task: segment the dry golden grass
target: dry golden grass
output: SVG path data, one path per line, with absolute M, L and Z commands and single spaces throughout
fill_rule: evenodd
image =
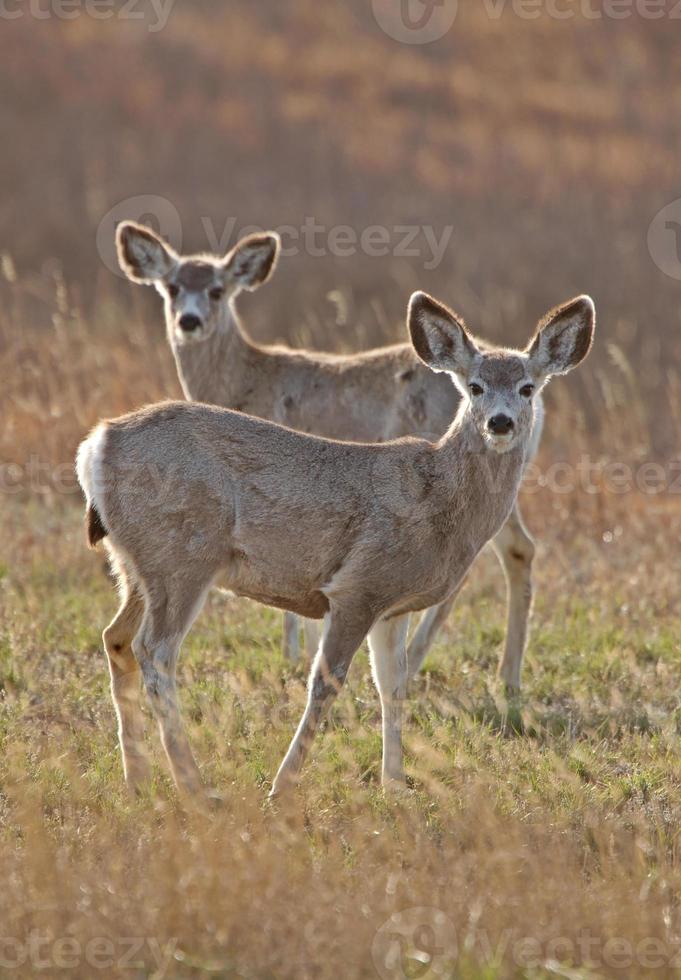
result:
M 10 304 L 0 322 L 7 411 L 3 418 L 2 455 L 21 470 L 8 470 L 0 532 L 0 868 L 0 972 L 128 976 L 131 961 L 144 976 L 373 977 L 387 956 L 386 976 L 535 977 L 540 976 L 677 975 L 679 875 L 676 844 L 681 809 L 681 778 L 677 758 L 680 604 L 678 593 L 681 511 L 673 494 L 613 493 L 602 474 L 594 478 L 595 494 L 530 486 L 523 500 L 529 523 L 539 540 L 538 598 L 523 699 L 508 706 L 493 677 L 503 630 L 502 575 L 489 558 L 482 561 L 413 693 L 406 739 L 412 789 L 403 801 L 385 800 L 379 786 L 380 710 L 361 654 L 290 807 L 271 809 L 265 795 L 304 702 L 304 671 L 281 660 L 279 615 L 252 604 L 213 597 L 186 645 L 181 667 L 183 704 L 204 773 L 227 797 L 224 810 L 210 819 L 185 814 L 177 802 L 158 750 L 155 788 L 147 798 L 131 803 L 125 795 L 99 634 L 116 607 L 101 557 L 86 551 L 70 461 L 77 441 L 95 419 L 173 390 L 177 383 L 158 326 L 144 324 L 108 299 L 88 323 L 62 285 L 43 297 L 42 320 L 17 332 L 15 322 L 28 323 L 31 289 L 20 280 L 5 284 Z M 629 433 L 609 421 L 590 429 L 572 389 L 555 381 L 540 469 L 549 478 L 556 461 L 575 466 L 583 449 L 634 465 L 647 422 L 632 390 L 618 391 L 617 373 L 631 373 L 625 358 L 603 380 L 587 365 L 584 389 L 600 385 L 602 402 L 629 404 Z

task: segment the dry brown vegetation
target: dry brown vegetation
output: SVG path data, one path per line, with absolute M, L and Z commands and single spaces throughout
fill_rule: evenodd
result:
M 166 29 L 151 35 L 135 22 L 30 18 L 2 22 L 0 66 L 3 204 L 0 208 L 0 460 L 3 492 L 0 516 L 0 974 L 372 978 L 386 949 L 378 932 L 392 915 L 418 906 L 430 909 L 385 976 L 527 977 L 676 976 L 679 939 L 681 776 L 678 760 L 681 513 L 678 476 L 680 283 L 659 271 L 646 248 L 647 227 L 660 207 L 678 197 L 681 102 L 676 21 L 488 18 L 481 5 L 462 5 L 454 29 L 436 45 L 408 47 L 382 34 L 365 2 L 176 3 Z M 227 799 L 224 811 L 210 820 L 182 813 L 159 760 L 153 794 L 133 803 L 125 798 L 99 635 L 116 603 L 101 560 L 84 548 L 72 460 L 77 442 L 96 419 L 179 392 L 155 295 L 113 277 L 94 247 L 98 223 L 115 203 L 139 194 L 161 194 L 179 210 L 186 249 L 208 246 L 202 222 L 300 226 L 308 214 L 330 226 L 454 225 L 443 263 L 425 270 L 423 257 L 287 256 L 269 286 L 241 303 L 258 338 L 350 350 L 402 337 L 407 294 L 420 286 L 456 306 L 487 338 L 522 342 L 545 309 L 579 291 L 593 294 L 599 314 L 597 345 L 579 376 L 552 384 L 540 468 L 552 486 L 527 487 L 523 506 L 539 543 L 535 621 L 520 704 L 508 706 L 492 677 L 503 632 L 502 578 L 494 562 L 482 559 L 414 691 L 407 736 L 412 791 L 398 804 L 385 800 L 377 783 L 380 748 L 377 700 L 361 656 L 289 810 L 272 810 L 264 799 L 304 698 L 304 672 L 280 659 L 278 614 L 214 596 L 188 641 L 182 667 L 183 699 L 198 757 Z M 645 461 L 664 467 L 665 492 L 617 492 L 615 463 L 639 469 Z M 555 490 L 584 453 L 599 463 L 591 492 Z M 441 913 L 447 938 L 428 934 Z M 14 940 L 28 953 L 13 969 Z M 125 938 L 152 941 L 131 954 Z M 54 946 L 70 936 L 81 952 Z M 95 938 L 111 946 L 83 952 Z

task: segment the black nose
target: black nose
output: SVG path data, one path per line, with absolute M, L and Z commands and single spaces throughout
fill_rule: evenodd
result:
M 179 324 L 182 329 L 189 332 L 196 330 L 197 328 L 201 326 L 201 318 L 194 314 L 184 314 L 179 320 Z
M 514 423 L 511 418 L 503 414 L 497 414 L 489 419 L 488 423 L 488 427 L 492 433 L 500 435 L 508 433 L 513 429 Z

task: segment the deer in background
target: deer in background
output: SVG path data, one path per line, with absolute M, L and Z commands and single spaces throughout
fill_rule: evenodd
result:
M 280 245 L 276 233 L 250 235 L 225 256 L 201 255 L 180 256 L 152 230 L 127 220 L 117 227 L 117 248 L 121 268 L 133 282 L 155 286 L 164 299 L 166 330 L 185 398 L 231 408 L 305 432 L 343 441 L 385 441 L 409 435 L 437 438 L 446 431 L 461 402 L 461 394 L 446 374 L 433 376 L 408 342 L 350 355 L 336 355 L 257 344 L 248 337 L 234 305 L 240 290 L 254 290 L 268 279 L 275 267 Z M 516 504 L 492 543 L 505 571 L 509 596 L 505 648 L 498 672 L 507 689 L 518 690 L 532 599 L 531 569 L 535 549 Z M 454 595 L 423 615 L 409 645 L 410 675 L 417 674 L 436 632 L 448 614 Z M 297 651 L 297 618 L 286 613 L 283 646 L 290 656 Z M 535 454 L 542 429 L 543 408 L 540 396 L 535 397 L 535 421 L 528 458 Z M 316 629 L 308 621 L 306 633 L 310 656 L 316 651 Z
M 415 353 L 431 371 L 445 374 L 459 387 L 460 399 L 447 432 L 436 442 L 410 437 L 379 444 L 345 443 L 304 434 L 245 414 L 203 404 L 170 401 L 98 425 L 78 450 L 77 473 L 86 498 L 90 545 L 104 538 L 120 580 L 123 605 L 104 634 L 127 782 L 135 789 L 149 777 L 139 700 L 141 672 L 177 786 L 197 798 L 205 792 L 179 713 L 175 670 L 181 644 L 218 575 L 234 593 L 324 622 L 322 639 L 310 673 L 307 706 L 272 787 L 275 795 L 295 783 L 323 714 L 343 684 L 355 652 L 368 635 L 373 674 L 381 700 L 383 744 L 382 781 L 387 788 L 403 782 L 401 721 L 408 675 L 406 638 L 409 614 L 441 603 L 454 595 L 481 548 L 501 530 L 512 511 L 532 442 L 538 393 L 551 375 L 567 373 L 582 361 L 591 347 L 595 323 L 594 303 L 585 295 L 549 312 L 525 351 L 481 349 L 456 314 L 424 293 L 414 293 L 409 304 L 408 325 Z M 394 494 L 397 486 L 407 487 L 396 513 Z

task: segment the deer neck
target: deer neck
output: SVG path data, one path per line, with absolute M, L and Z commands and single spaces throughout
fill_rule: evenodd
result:
M 522 479 L 531 433 L 506 452 L 498 453 L 481 436 L 471 417 L 466 405 L 462 404 L 456 419 L 438 445 L 437 452 L 439 467 L 449 487 L 449 505 L 443 509 L 442 521 L 463 529 L 471 536 L 471 549 L 476 552 L 489 538 L 497 533 L 506 520 L 514 504 Z
M 186 399 L 231 407 L 239 407 L 248 390 L 249 380 L 252 376 L 253 361 L 258 357 L 258 349 L 246 335 L 232 301 L 223 307 L 219 324 L 210 337 L 198 343 L 178 344 L 171 338 L 171 344 L 182 388 Z

